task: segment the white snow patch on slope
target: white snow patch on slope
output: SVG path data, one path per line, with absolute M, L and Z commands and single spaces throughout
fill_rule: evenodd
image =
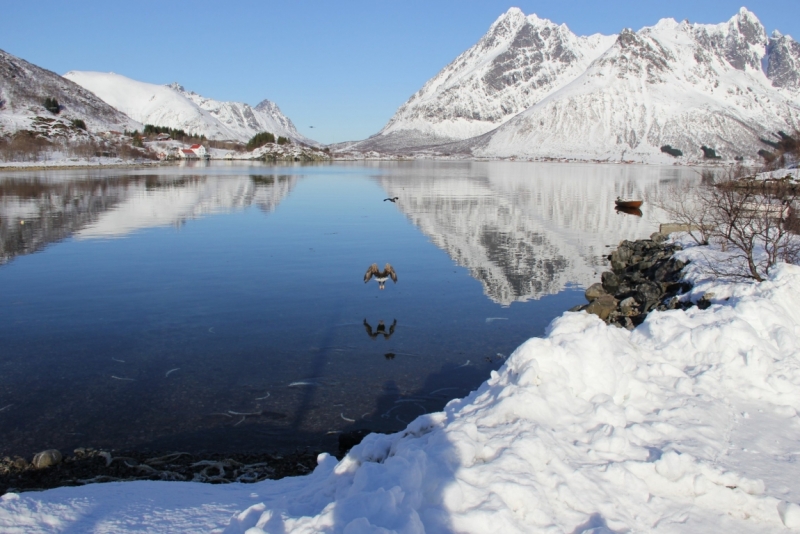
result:
M 397 435 L 370 435 L 340 462 L 323 453 L 313 475 L 248 485 L 206 486 L 189 483 L 132 482 L 6 495 L 0 501 L 0 528 L 5 532 L 48 532 L 75 529 L 94 532 L 191 531 L 214 529 L 225 533 L 330 532 L 360 533 L 485 532 L 771 532 L 800 527 L 800 462 L 795 461 L 800 445 L 800 310 L 800 267 L 782 264 L 761 284 L 727 284 L 705 279 L 697 266 L 706 253 L 698 248 L 683 252 L 694 260 L 687 275 L 695 284 L 695 293 L 717 291 L 711 308 L 654 312 L 633 333 L 610 326 L 585 313 L 566 313 L 552 323 L 545 338 L 533 338 L 517 349 L 500 370 L 467 398 L 450 402 L 443 412 L 421 416 Z

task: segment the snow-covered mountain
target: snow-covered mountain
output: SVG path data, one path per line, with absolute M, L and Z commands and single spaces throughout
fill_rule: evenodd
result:
M 666 19 L 639 32 L 623 31 L 612 46 L 577 79 L 489 134 L 469 144 L 473 154 L 483 156 L 569 157 L 590 160 L 671 160 L 659 150 L 664 144 L 679 149 L 689 159 L 702 159 L 702 145 L 712 147 L 725 159 L 753 157 L 764 146 L 758 138 L 770 138 L 778 131 L 792 131 L 800 125 L 800 89 L 797 66 L 800 59 L 797 43 L 787 37 L 777 35 L 768 40 L 763 27 L 754 15 L 744 8 L 726 24 L 700 25 Z
M 298 142 L 314 145 L 319 144 L 299 134 L 290 119 L 283 114 L 275 103 L 265 99 L 254 108 L 246 103 L 217 101 L 185 90 L 180 84 L 160 85 L 137 81 L 118 74 L 83 71 L 70 71 L 63 76 L 87 89 L 115 108 L 142 123 L 181 129 L 191 134 L 204 135 L 210 139 L 247 141 L 256 133 L 267 131 L 279 136 L 284 136 Z
M 401 152 L 427 144 L 433 153 L 460 153 L 484 157 L 573 158 L 583 160 L 675 161 L 659 149 L 666 144 L 683 151 L 685 161 L 703 158 L 702 145 L 713 148 L 725 159 L 754 157 L 762 145 L 758 139 L 800 127 L 800 45 L 790 37 L 776 32 L 769 38 L 756 16 L 744 8 L 727 22 L 715 25 L 693 24 L 666 19 L 636 32 L 626 29 L 616 36 L 575 37 L 567 28 L 512 9 L 494 23 L 485 37 L 430 81 L 401 108 L 380 133 L 352 148 Z M 469 138 L 465 141 L 442 144 L 444 140 Z M 474 138 L 479 129 L 490 130 Z M 443 137 L 433 141 L 431 132 Z
M 44 108 L 45 98 L 56 98 L 61 108 L 58 117 L 67 121 L 71 119 L 80 119 L 84 121 L 89 131 L 119 130 L 141 128 L 139 124 L 103 101 L 90 91 L 54 73 L 0 50 L 0 134 L 16 132 L 21 129 L 33 129 L 32 124 L 37 117 L 50 118 L 54 115 Z
M 564 25 L 558 25 L 534 15 L 526 16 L 517 8 L 512 8 L 495 22 L 480 41 L 458 57 L 401 106 L 381 132 L 354 148 L 364 150 L 383 150 L 433 144 L 473 137 L 490 131 L 579 76 L 591 62 L 613 44 L 614 36 L 595 35 L 588 37 L 578 37 Z

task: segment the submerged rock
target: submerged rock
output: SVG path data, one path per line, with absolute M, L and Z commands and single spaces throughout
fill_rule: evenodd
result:
M 618 301 L 611 295 L 606 294 L 592 301 L 585 310 L 587 313 L 594 314 L 604 320 L 607 320 L 610 314 L 616 309 Z
M 590 286 L 585 292 L 585 297 L 587 301 L 591 303 L 593 301 L 598 298 L 608 294 L 601 283 L 595 283 Z
M 36 469 L 41 469 L 57 465 L 61 462 L 63 458 L 61 452 L 55 449 L 49 449 L 36 454 L 32 460 L 32 464 Z

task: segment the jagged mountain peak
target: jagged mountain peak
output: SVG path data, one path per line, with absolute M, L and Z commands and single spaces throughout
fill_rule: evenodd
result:
M 800 93 L 800 44 L 788 35 L 783 35 L 776 31 L 772 35 L 767 46 L 767 56 L 766 75 L 771 80 L 774 87 L 787 90 L 796 93 Z
M 365 150 L 391 150 L 394 145 L 402 147 L 440 143 L 444 141 L 464 139 L 490 131 L 547 96 L 552 91 L 567 84 L 575 78 L 614 41 L 615 36 L 594 35 L 587 37 L 575 36 L 564 23 L 560 25 L 534 15 L 525 15 L 517 8 L 512 8 L 498 18 L 475 45 L 460 55 L 436 76 L 430 80 L 400 108 L 379 134 L 350 148 Z

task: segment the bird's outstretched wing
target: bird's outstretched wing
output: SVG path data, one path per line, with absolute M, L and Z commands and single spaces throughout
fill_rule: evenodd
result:
M 366 283 L 375 275 L 379 272 L 377 264 L 373 263 L 367 270 L 364 277 L 364 282 Z
M 397 275 L 395 271 L 392 266 L 388 263 L 385 266 L 384 270 L 385 274 L 391 277 L 392 281 L 396 283 L 397 281 Z

